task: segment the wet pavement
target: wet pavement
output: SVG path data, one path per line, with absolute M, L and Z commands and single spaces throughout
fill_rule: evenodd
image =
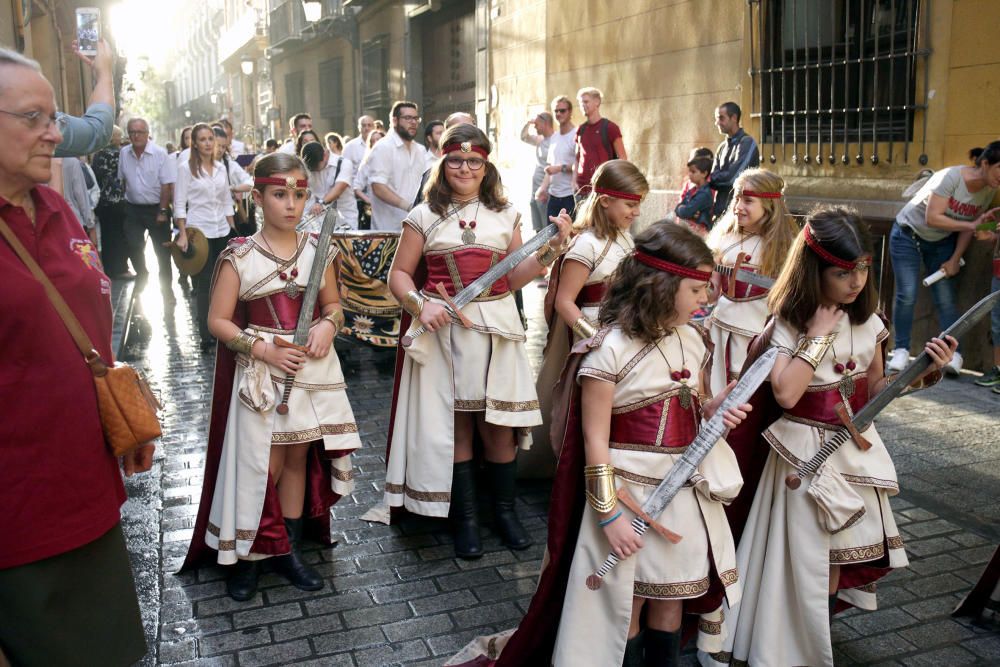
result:
M 485 528 L 486 556 L 474 562 L 455 559 L 445 522 L 412 516 L 390 527 L 358 519 L 381 496 L 394 353 L 339 339 L 337 344 L 364 447 L 354 456 L 358 490 L 335 506 L 333 528 L 338 544 L 334 549 L 308 545 L 306 556 L 326 578 L 326 588 L 314 593 L 299 591 L 271 573 L 262 577 L 259 594 L 242 604 L 226 597 L 221 567 L 177 575 L 191 534 L 200 494 L 211 390 L 212 357 L 200 355 L 192 319 L 193 303 L 174 286 L 178 304 L 165 308 L 157 286 L 145 289 L 136 304 L 147 325 L 138 328 L 149 340 L 129 347 L 165 402 L 164 433 L 152 472 L 127 480 L 130 498 L 122 510 L 151 650 L 143 665 L 439 665 L 472 637 L 514 626 L 525 611 L 540 567 L 549 487 L 546 482 L 523 482 L 518 508 L 537 545 L 523 552 L 510 552 Z M 879 590 L 880 611 L 842 613 L 833 624 L 837 665 L 925 665 L 1000 664 L 1000 634 L 995 623 L 974 624 L 949 618 L 949 612 L 976 579 L 999 539 L 1000 498 L 995 494 L 1000 475 L 1000 397 L 973 385 L 971 375 L 897 401 L 879 421 L 879 429 L 897 464 L 902 492 L 892 501 L 912 565 L 887 577 Z M 534 364 L 543 344 L 540 300 L 544 291 L 531 284 L 524 291 Z

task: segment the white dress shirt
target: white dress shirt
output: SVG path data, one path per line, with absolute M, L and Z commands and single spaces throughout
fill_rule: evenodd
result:
M 406 142 L 395 131 L 391 131 L 373 147 L 368 157 L 369 181 L 372 185 L 383 184 L 392 189 L 407 205 L 415 200 L 425 169 L 427 151 L 424 146 L 414 141 Z M 393 231 L 400 231 L 402 222 L 409 210 L 398 208 L 384 201 L 376 195 L 372 187 L 372 228 L 376 230 Z
M 177 161 L 170 157 L 164 149 L 149 141 L 141 155 L 137 157 L 131 145 L 122 147 L 119 160 L 118 177 L 124 184 L 126 202 L 138 205 L 159 205 L 161 186 L 175 183 L 177 175 Z
M 215 161 L 211 175 L 203 167 L 199 165 L 199 176 L 194 178 L 188 165 L 184 164 L 180 166 L 174 192 L 174 218 L 186 220 L 186 227 L 198 228 L 208 238 L 220 238 L 228 235 L 230 228 L 226 217 L 234 215 L 234 208 L 224 164 L 220 161 Z
M 325 196 L 337 183 L 344 183 L 347 187 L 338 197 L 336 201 L 336 209 L 338 213 L 338 224 L 357 229 L 358 223 L 357 200 L 353 192 L 354 170 L 350 160 L 342 157 L 331 155 L 331 161 L 323 170 L 309 173 L 309 185 L 313 198 L 313 202 L 322 203 Z M 318 218 L 313 231 L 317 231 L 322 220 Z M 302 217 L 309 217 L 309 206 Z
M 296 154 L 295 150 L 296 144 L 295 140 L 288 139 L 275 151 L 277 152 L 292 155 Z
M 367 151 L 367 145 L 365 140 L 360 135 L 346 142 L 344 146 L 343 157 L 349 159 L 356 169 L 360 166 Z

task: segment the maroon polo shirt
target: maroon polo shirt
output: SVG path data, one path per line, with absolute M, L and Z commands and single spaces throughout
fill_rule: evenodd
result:
M 50 557 L 83 546 L 104 534 L 118 522 L 125 494 L 117 462 L 104 443 L 92 374 L 64 324 L 40 285 L 4 238 L 0 237 L 0 462 L 0 570 Z M 58 289 L 105 360 L 112 361 L 110 281 L 103 272 L 97 251 L 65 202 L 54 190 L 38 185 L 31 192 L 36 210 L 35 228 L 23 210 L 0 197 L 0 214 Z
M 606 119 L 602 119 L 593 124 L 586 122 L 578 128 L 576 140 L 577 148 L 577 158 L 575 178 L 576 185 L 582 194 L 589 194 L 591 178 L 598 167 L 611 159 L 611 154 L 607 149 L 601 137 L 600 126 Z M 622 138 L 621 129 L 613 122 L 607 121 L 607 134 L 608 146 L 613 152 L 615 140 Z

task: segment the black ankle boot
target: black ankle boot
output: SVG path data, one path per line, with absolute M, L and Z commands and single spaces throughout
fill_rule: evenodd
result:
M 534 543 L 518 519 L 515 510 L 517 460 L 507 463 L 486 462 L 486 466 L 493 493 L 495 529 L 504 545 L 514 550 L 524 550 Z
M 644 631 L 640 630 L 636 636 L 627 640 L 622 667 L 642 667 L 645 665 L 644 658 Z
M 677 667 L 681 664 L 680 659 L 681 631 L 669 632 L 648 628 L 645 631 L 645 666 L 650 667 Z
M 324 585 L 322 576 L 300 558 L 300 547 L 303 525 L 303 518 L 294 519 L 285 519 L 291 550 L 289 554 L 273 557 L 272 562 L 274 571 L 286 577 L 290 583 L 301 590 L 314 591 L 322 589 Z
M 258 570 L 257 561 L 245 560 L 239 560 L 230 569 L 230 574 L 226 583 L 227 592 L 232 599 L 241 602 L 250 600 L 256 594 L 258 582 Z
M 453 464 L 453 477 L 449 518 L 451 519 L 455 553 L 459 557 L 465 559 L 475 559 L 483 556 L 477 513 L 473 461 L 466 461 Z

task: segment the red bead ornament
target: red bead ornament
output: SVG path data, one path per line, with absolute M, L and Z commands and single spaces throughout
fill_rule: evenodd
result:
M 852 359 L 848 361 L 846 365 L 847 369 L 851 371 L 855 370 L 857 366 L 853 359 Z
M 843 374 L 845 372 L 845 368 L 844 364 L 840 363 L 836 363 L 834 367 L 835 372 Z
M 686 368 L 679 371 L 671 371 L 671 379 L 678 382 L 689 379 L 691 376 L 691 372 Z

